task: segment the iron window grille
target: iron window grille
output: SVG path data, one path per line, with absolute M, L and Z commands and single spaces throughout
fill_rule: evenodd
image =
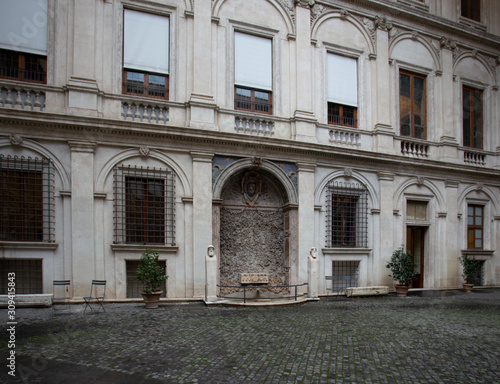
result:
M 0 78 L 30 82 L 46 84 L 47 70 L 46 72 L 47 61 L 46 57 L 29 53 L 19 52 L 2 49 L 0 49 Z
M 42 260 L 40 259 L 35 260 L 29 259 L 0 259 L 0 294 L 4 295 L 8 294 L 8 281 L 9 283 L 8 274 L 14 272 L 15 274 L 15 294 L 43 294 L 42 277 Z
M 332 291 L 343 291 L 350 287 L 358 287 L 359 269 L 359 261 L 332 261 L 332 285 L 331 287 Z
M 114 244 L 142 244 L 175 245 L 175 174 L 170 170 L 165 170 L 154 168 L 134 166 L 119 166 L 114 169 Z
M 140 284 L 137 279 L 137 269 L 139 265 L 140 261 L 136 260 L 126 260 L 126 276 L 127 280 L 126 282 L 127 286 L 126 291 L 126 298 L 141 298 L 141 292 L 143 287 Z M 161 288 L 162 292 L 161 297 L 166 298 L 166 281 L 163 281 Z M 158 265 L 164 269 L 162 270 L 166 270 L 166 261 L 158 261 Z
M 54 166 L 50 160 L 37 158 L 0 155 L 0 241 L 54 242 L 54 205 Z
M 367 234 L 368 223 L 367 214 L 367 191 L 363 184 L 333 181 L 328 184 L 327 195 L 326 242 L 326 247 L 331 248 L 367 248 Z

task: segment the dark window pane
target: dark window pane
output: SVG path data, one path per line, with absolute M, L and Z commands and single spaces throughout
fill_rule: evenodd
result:
M 7 78 L 11 78 L 15 79 L 19 78 L 19 53 L 5 50 L 0 50 L 0 77 Z
M 480 92 L 474 92 L 473 102 L 474 114 L 474 124 L 473 128 L 474 142 L 474 148 L 482 148 L 482 96 Z
M 127 75 L 126 90 L 127 93 L 140 94 L 144 94 L 144 74 L 142 73 L 127 71 Z
M 148 91 L 148 95 L 155 97 L 165 98 L 166 94 L 166 80 L 165 76 L 155 75 L 151 75 L 150 73 L 149 78 Z

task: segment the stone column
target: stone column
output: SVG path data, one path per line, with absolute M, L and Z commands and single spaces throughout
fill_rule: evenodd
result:
M 298 216 L 298 251 L 297 264 L 292 266 L 292 279 L 295 277 L 296 281 L 291 284 L 300 284 L 306 282 L 308 277 L 307 268 L 307 258 L 315 238 L 314 213 L 315 171 L 316 165 L 311 163 L 298 163 L 298 197 L 299 201 Z
M 373 87 L 372 88 L 372 99 L 377 101 L 371 104 L 375 107 L 372 112 L 375 119 L 375 126 L 377 150 L 384 153 L 394 153 L 394 138 L 395 132 L 394 128 L 391 124 L 392 104 L 390 97 L 391 94 L 390 89 L 391 80 L 390 82 L 389 49 L 389 32 L 393 26 L 384 19 L 377 17 L 376 22 L 377 55 L 375 63 L 375 76 L 372 76 Z
M 205 298 L 205 263 L 204 256 L 207 248 L 212 242 L 212 162 L 213 154 L 193 152 L 191 154 L 193 161 L 193 286 L 193 296 L 199 298 Z
M 387 172 L 378 172 L 380 204 L 380 213 L 379 217 L 380 221 L 380 232 L 374 235 L 380 238 L 378 254 L 374 252 L 373 269 L 372 274 L 373 278 L 372 282 L 376 285 L 385 285 L 392 286 L 392 279 L 387 276 L 391 273 L 385 266 L 395 248 L 394 242 L 395 236 L 395 231 L 403 231 L 403 228 L 397 228 L 394 224 L 393 189 L 394 174 Z
M 214 54 L 212 43 L 212 31 L 211 10 L 212 2 L 207 0 L 194 0 L 193 43 L 194 51 L 192 70 L 193 88 L 189 102 L 190 112 L 189 126 L 194 128 L 211 129 L 216 129 L 215 120 L 215 109 L 216 107 L 213 95 L 212 78 L 212 62 Z
M 297 86 L 296 93 L 297 97 L 296 102 L 296 108 L 293 121 L 294 131 L 294 139 L 309 142 L 316 142 L 316 120 L 312 106 L 312 97 L 313 93 L 312 86 L 312 74 L 311 70 L 312 66 L 311 33 L 311 22 L 310 1 L 296 1 L 296 12 L 295 16 L 296 20 L 297 35 L 296 40 L 296 55 L 295 59 L 296 63 L 296 70 L 295 79 Z
M 71 153 L 71 231 L 72 253 L 72 281 L 74 297 L 79 298 L 86 296 L 90 293 L 90 284 L 92 279 L 105 279 L 105 275 L 96 275 L 95 257 L 94 220 L 94 150 L 97 144 L 88 142 L 69 142 Z

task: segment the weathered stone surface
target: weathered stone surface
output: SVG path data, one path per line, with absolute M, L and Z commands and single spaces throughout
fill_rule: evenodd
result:
M 265 284 L 269 283 L 269 274 L 265 273 L 240 273 L 240 283 L 243 284 L 261 284 L 265 283 Z
M 373 286 L 369 287 L 350 287 L 346 289 L 346 296 L 350 297 L 359 296 L 366 296 L 383 295 L 387 295 L 389 292 L 389 287 L 385 286 Z

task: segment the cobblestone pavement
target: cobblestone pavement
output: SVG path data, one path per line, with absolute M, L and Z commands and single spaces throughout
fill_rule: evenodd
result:
M 16 309 L 16 378 L 9 377 L 5 363 L 6 343 L 0 345 L 1 356 L 0 383 L 131 383 L 138 384 L 167 383 L 349 383 L 500 383 L 500 289 L 485 289 L 466 294 L 456 291 L 447 291 L 432 295 L 412 296 L 401 298 L 392 296 L 320 301 L 285 307 L 207 307 L 202 303 L 180 304 L 163 304 L 156 310 L 145 310 L 142 304 L 108 304 L 105 313 L 83 315 L 83 306 L 72 306 L 70 314 L 54 314 L 51 308 Z M 7 310 L 1 309 L 0 319 L 7 319 Z M 5 331 L 7 321 L 2 320 Z

